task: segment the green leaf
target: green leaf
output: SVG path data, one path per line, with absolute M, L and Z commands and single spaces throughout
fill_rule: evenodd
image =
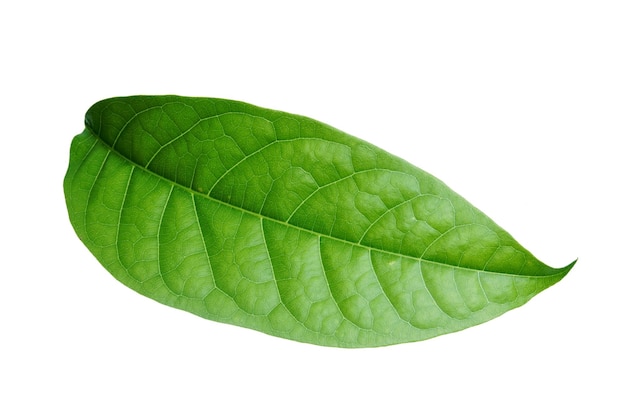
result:
M 229 100 L 167 96 L 140 96 L 108 99 L 94 104 L 86 114 L 86 129 L 73 140 L 64 189 L 70 220 L 80 239 L 111 274 L 132 289 L 159 302 L 217 321 L 255 329 L 275 336 L 322 345 L 348 347 L 368 347 L 423 340 L 485 322 L 523 304 L 538 293 L 562 279 L 574 264 L 556 270 L 540 262 L 499 226 L 434 177 L 372 145 L 312 119 Z

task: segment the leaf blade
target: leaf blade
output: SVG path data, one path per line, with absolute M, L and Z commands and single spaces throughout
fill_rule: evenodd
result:
M 282 337 L 325 345 L 350 347 L 375 346 L 421 340 L 481 323 L 520 305 L 562 278 L 574 264 L 556 270 L 541 263 L 501 228 L 434 177 L 369 144 L 312 119 L 226 100 L 159 96 L 108 99 L 95 104 L 86 114 L 86 129 L 72 144 L 70 163 L 64 184 L 70 219 L 81 240 L 117 279 L 139 292 L 165 304 L 211 319 L 251 328 Z

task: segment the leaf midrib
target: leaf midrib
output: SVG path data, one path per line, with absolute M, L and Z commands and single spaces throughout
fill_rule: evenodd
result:
M 221 200 L 206 194 L 201 193 L 191 188 L 158 174 L 144 166 L 139 164 L 121 153 L 95 133 L 93 129 L 86 125 L 85 129 L 110 151 L 140 170 L 152 175 L 194 195 L 196 195 L 243 212 L 257 217 L 262 220 L 267 220 L 292 228 L 315 235 L 339 242 L 348 244 L 368 250 L 408 259 L 428 264 L 448 267 L 457 270 L 476 272 L 484 272 L 507 276 L 532 279 L 535 278 L 549 278 L 562 275 L 562 269 L 556 270 L 556 273 L 548 275 L 523 275 L 498 271 L 492 271 L 485 269 L 476 269 L 455 265 L 448 264 L 401 253 L 394 252 L 387 250 L 368 246 L 359 242 L 355 242 L 322 233 L 315 231 L 261 214 L 250 210 Z

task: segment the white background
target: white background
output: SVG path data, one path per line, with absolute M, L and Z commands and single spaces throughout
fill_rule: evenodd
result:
M 155 1 L 143 3 L 128 0 L 100 2 L 37 1 L 5 2 L 0 8 L 1 203 L 0 416 L 274 415 L 446 415 L 515 416 L 572 415 L 625 416 L 625 272 L 624 141 L 626 137 L 626 12 L 621 1 L 535 1 L 323 2 Z M 578 257 L 578 264 L 563 281 L 534 298 L 528 304 L 486 324 L 424 342 L 374 349 L 348 350 L 325 348 L 282 340 L 252 331 L 207 321 L 141 297 L 113 279 L 80 243 L 67 220 L 62 188 L 71 139 L 83 129 L 83 113 L 97 100 L 120 95 L 165 93 L 229 98 L 313 117 L 376 144 L 434 174 L 499 223 L 544 262 L 560 267 Z

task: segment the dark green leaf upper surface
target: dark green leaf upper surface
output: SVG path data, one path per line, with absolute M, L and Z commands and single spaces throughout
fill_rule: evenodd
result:
M 281 337 L 328 346 L 367 347 L 421 340 L 482 323 L 520 305 L 559 280 L 572 268 L 553 269 L 540 262 L 500 227 L 434 177 L 372 145 L 312 119 L 229 100 L 167 96 L 142 96 L 108 99 L 95 104 L 86 115 L 86 130 L 74 139 L 64 186 L 70 219 L 79 237 L 96 257 L 119 280 L 134 290 L 163 303 L 210 319 L 255 329 Z

